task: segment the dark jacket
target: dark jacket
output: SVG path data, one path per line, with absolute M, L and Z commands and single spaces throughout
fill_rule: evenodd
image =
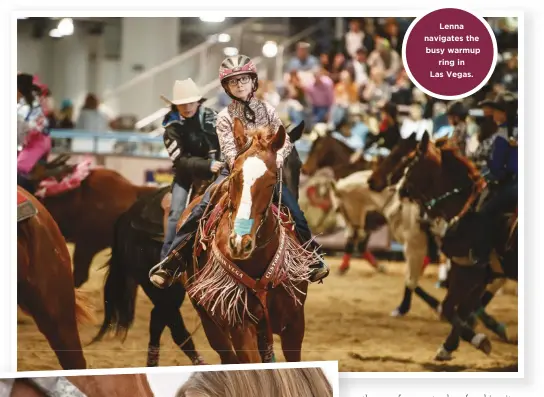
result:
M 177 111 L 170 111 L 165 117 L 163 123 L 165 130 L 163 138 L 168 153 L 173 163 L 175 175 L 174 180 L 182 187 L 188 190 L 192 183 L 197 183 L 212 178 L 214 174 L 210 171 L 211 161 L 220 159 L 220 147 L 216 132 L 216 125 L 217 113 L 212 109 L 200 106 L 195 115 L 189 119 L 182 118 Z M 210 153 L 211 149 L 217 151 L 211 158 Z
M 366 150 L 376 143 L 378 147 L 388 148 L 386 149 L 392 150 L 402 138 L 401 137 L 399 127 L 396 123 L 388 126 L 380 131 L 378 135 L 368 134 L 364 148 Z

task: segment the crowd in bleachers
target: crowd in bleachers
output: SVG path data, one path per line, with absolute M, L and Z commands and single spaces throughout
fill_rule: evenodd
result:
M 346 24 L 348 28 L 340 41 L 332 37 L 326 42 L 323 37 L 310 38 L 303 42 L 296 43 L 294 53 L 285 66 L 282 81 L 261 81 L 258 95 L 277 107 L 285 122 L 297 124 L 304 119 L 310 131 L 317 123 L 323 123 L 329 129 L 340 133 L 346 123 L 354 130 L 358 131 L 359 140 L 353 138 L 352 134 L 342 134 L 354 146 L 367 147 L 382 133 L 391 134 L 392 126 L 384 120 L 392 115 L 399 137 L 405 138 L 415 131 L 420 138 L 427 129 L 436 137 L 451 135 L 453 131 L 446 114 L 448 102 L 435 99 L 420 91 L 410 80 L 404 68 L 401 55 L 403 38 L 413 18 L 353 18 Z M 517 61 L 517 20 L 513 18 L 487 18 L 497 38 L 499 54 L 496 69 L 487 84 L 478 92 L 462 101 L 467 110 L 475 109 L 478 102 L 506 90 L 517 93 L 518 70 Z M 467 119 L 468 130 L 467 139 L 475 139 L 475 133 L 478 129 L 478 112 L 472 112 Z

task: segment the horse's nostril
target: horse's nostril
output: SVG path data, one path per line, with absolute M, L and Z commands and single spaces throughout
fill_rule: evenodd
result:
M 244 251 L 247 252 L 251 250 L 252 246 L 252 240 L 248 240 L 245 244 L 244 247 Z

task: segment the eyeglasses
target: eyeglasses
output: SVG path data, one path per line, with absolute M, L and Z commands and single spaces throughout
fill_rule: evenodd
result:
M 245 75 L 238 78 L 233 78 L 229 80 L 228 81 L 228 85 L 232 87 L 233 87 L 237 86 L 240 81 L 243 84 L 245 84 L 249 82 L 250 81 L 250 77 L 246 75 Z

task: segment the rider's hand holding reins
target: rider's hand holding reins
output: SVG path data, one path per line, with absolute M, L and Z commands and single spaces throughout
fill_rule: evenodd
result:
M 219 172 L 224 166 L 226 164 L 223 162 L 213 160 L 211 164 L 210 169 L 213 173 Z

